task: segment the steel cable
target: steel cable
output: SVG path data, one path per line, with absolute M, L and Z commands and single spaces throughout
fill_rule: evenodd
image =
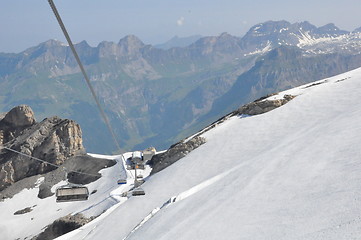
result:
M 66 174 L 67 172 L 67 171 L 65 167 L 61 166 L 59 166 L 55 164 L 49 162 L 32 156 L 15 150 L 4 146 L 0 146 L 0 150 L 3 149 L 5 149 L 18 154 L 23 156 L 28 157 L 35 160 L 52 166 L 57 168 L 61 168 L 65 169 Z M 102 175 L 100 174 L 97 175 L 83 172 L 75 171 L 71 171 L 71 172 L 80 174 L 92 176 L 99 177 Z
M 119 144 L 118 143 L 116 136 L 104 111 L 100 103 L 93 87 L 86 73 L 82 63 L 78 55 L 69 35 L 61 18 L 53 1 L 54 0 L 48 0 L 49 3 L 61 28 L 66 39 L 77 62 L 85 79 L 87 84 L 96 103 L 102 117 L 108 129 L 112 136 L 113 140 L 115 144 L 118 149 L 119 153 L 121 153 L 121 149 Z

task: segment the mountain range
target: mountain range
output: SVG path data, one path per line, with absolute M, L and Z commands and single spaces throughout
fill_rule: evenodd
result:
M 156 48 L 165 49 L 165 50 L 176 47 L 186 47 L 190 45 L 198 40 L 203 36 L 199 35 L 192 35 L 194 36 L 185 37 L 181 37 L 175 36 L 166 42 L 161 44 L 157 44 L 153 46 Z
M 253 26 L 242 38 L 225 33 L 218 36 L 203 37 L 186 46 L 161 49 L 144 43 L 134 35 L 127 36 L 116 43 L 103 41 L 96 47 L 89 46 L 85 40 L 75 46 L 118 137 L 123 150 L 137 149 L 152 146 L 163 149 L 200 129 L 241 105 L 267 94 L 287 89 L 353 69 L 361 66 L 361 34 L 360 29 L 350 32 L 341 30 L 333 24 L 317 27 L 307 22 L 296 23 L 292 24 L 286 21 L 270 21 Z M 84 145 L 88 151 L 108 153 L 115 150 L 84 81 L 68 46 L 56 40 L 50 40 L 17 54 L 0 53 L 0 111 L 7 112 L 14 106 L 22 104 L 30 105 L 40 118 L 53 115 L 76 120 L 82 126 Z

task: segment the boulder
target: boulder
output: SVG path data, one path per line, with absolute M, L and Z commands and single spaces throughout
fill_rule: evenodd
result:
M 48 226 L 46 228 L 43 232 L 33 239 L 40 240 L 48 240 L 56 238 L 60 236 L 76 229 L 80 227 L 93 220 L 94 218 L 95 217 L 88 218 L 79 213 L 75 215 L 68 215 L 58 219 Z

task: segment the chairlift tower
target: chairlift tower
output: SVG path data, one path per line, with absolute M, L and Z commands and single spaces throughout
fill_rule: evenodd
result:
M 135 169 L 134 185 L 133 196 L 142 195 L 146 194 L 145 193 L 143 189 L 142 189 L 138 187 L 143 183 L 139 181 L 138 182 L 137 170 L 139 167 L 139 166 L 144 164 L 143 159 L 142 152 L 138 151 L 134 151 L 132 155 L 132 164 L 133 162 L 135 166 L 134 171 Z

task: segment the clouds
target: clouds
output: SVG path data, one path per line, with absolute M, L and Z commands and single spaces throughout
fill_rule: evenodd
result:
M 178 26 L 182 26 L 184 24 L 185 18 L 184 17 L 180 17 L 176 22 Z

